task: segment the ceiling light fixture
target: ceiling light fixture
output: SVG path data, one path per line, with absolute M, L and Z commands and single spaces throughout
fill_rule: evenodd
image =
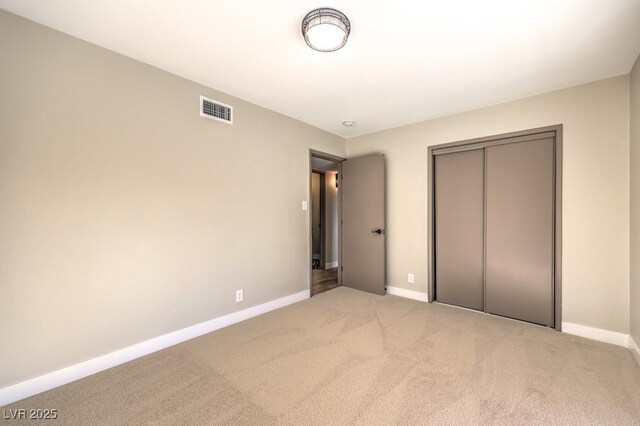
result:
M 356 122 L 352 120 L 346 120 L 345 122 L 344 120 L 342 124 L 347 127 L 351 127 L 355 126 Z
M 323 52 L 332 52 L 338 50 L 344 46 L 350 33 L 351 28 L 349 19 L 341 12 L 335 9 L 329 8 L 318 8 L 308 13 L 303 19 L 301 28 L 305 41 L 309 47 L 315 50 Z

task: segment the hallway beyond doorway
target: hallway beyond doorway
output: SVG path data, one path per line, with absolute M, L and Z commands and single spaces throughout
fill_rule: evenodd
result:
M 332 289 L 338 287 L 338 268 L 332 268 L 330 269 L 321 270 L 319 269 L 314 269 L 312 272 L 312 295 L 316 295 L 321 293 Z

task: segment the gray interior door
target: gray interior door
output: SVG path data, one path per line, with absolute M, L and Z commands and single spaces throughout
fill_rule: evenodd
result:
M 480 310 L 484 310 L 484 149 L 478 149 L 439 155 L 435 159 L 434 191 L 435 201 L 435 240 L 436 290 L 435 299 L 440 302 Z
M 378 294 L 385 294 L 386 275 L 385 264 L 385 242 L 386 238 L 385 221 L 385 160 L 381 154 L 346 160 L 342 164 L 342 285 Z
M 529 141 L 486 147 L 486 204 L 486 312 L 554 327 L 554 260 L 554 138 L 548 138 Z

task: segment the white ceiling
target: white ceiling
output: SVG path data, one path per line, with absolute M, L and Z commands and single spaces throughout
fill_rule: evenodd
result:
M 640 53 L 640 0 L 440 0 L 436 1 L 314 0 L 0 0 L 0 7 L 24 17 L 292 117 L 345 138 L 627 73 Z M 344 49 L 331 53 L 319 53 L 307 47 L 300 33 L 301 20 L 310 9 L 323 6 L 336 7 L 350 18 L 353 31 Z M 350 129 L 340 123 L 350 118 L 358 123 Z

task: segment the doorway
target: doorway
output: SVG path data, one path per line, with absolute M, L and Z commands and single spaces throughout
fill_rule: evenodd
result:
M 311 256 L 310 260 L 311 280 L 311 296 L 316 295 L 335 288 L 341 285 L 340 262 L 340 187 L 339 182 L 341 171 L 341 164 L 344 159 L 312 150 L 310 154 L 310 234 Z

